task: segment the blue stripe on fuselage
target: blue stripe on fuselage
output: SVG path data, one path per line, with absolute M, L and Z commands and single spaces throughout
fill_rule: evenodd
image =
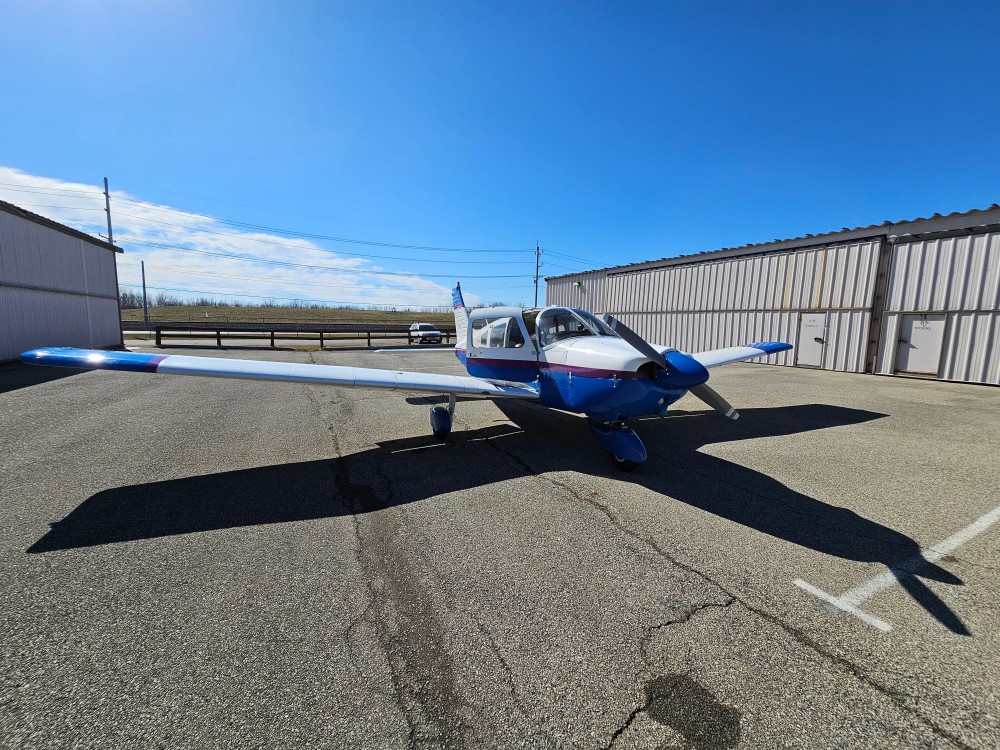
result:
M 540 403 L 546 406 L 585 414 L 603 421 L 617 421 L 626 417 L 664 413 L 667 407 L 683 396 L 686 389 L 666 390 L 652 380 L 623 377 L 631 373 L 622 373 L 613 379 L 611 375 L 594 377 L 591 373 L 604 372 L 589 368 L 565 366 L 551 367 L 542 362 L 541 377 L 537 377 L 534 361 L 512 361 L 507 365 L 501 360 L 490 359 L 486 365 L 475 358 L 469 359 L 465 350 L 455 349 L 456 356 L 465 366 L 471 376 L 500 380 L 537 383 L 540 391 Z
M 540 393 L 540 403 L 546 406 L 582 413 L 602 421 L 615 421 L 634 416 L 665 413 L 667 407 L 685 394 L 685 389 L 667 390 L 657 385 L 655 381 L 644 379 L 614 380 L 610 378 L 581 376 L 553 370 L 544 370 L 539 381 Z

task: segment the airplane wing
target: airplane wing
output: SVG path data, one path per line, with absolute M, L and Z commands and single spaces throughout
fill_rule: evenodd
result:
M 101 369 L 164 374 L 173 374 L 325 384 L 364 388 L 426 392 L 438 394 L 459 394 L 473 397 L 538 399 L 538 392 L 526 384 L 450 375 L 326 365 L 174 355 L 157 355 L 126 352 L 54 347 L 28 351 L 21 355 L 21 361 L 27 364 L 85 369 Z
M 779 342 L 759 342 L 745 346 L 732 347 L 702 352 L 690 355 L 705 367 L 709 368 L 745 360 L 789 350 L 793 348 L 790 344 Z

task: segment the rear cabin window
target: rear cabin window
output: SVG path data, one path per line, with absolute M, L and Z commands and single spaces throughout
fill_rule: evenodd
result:
M 525 342 L 523 334 L 515 318 L 509 316 L 496 318 L 482 318 L 472 322 L 472 343 L 475 348 L 518 348 L 523 346 Z

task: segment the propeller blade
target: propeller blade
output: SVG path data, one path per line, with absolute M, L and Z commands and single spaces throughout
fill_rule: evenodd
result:
M 717 392 L 705 383 L 687 389 L 689 392 L 712 408 L 726 417 L 735 420 L 739 418 L 739 412 L 733 407 Z
M 646 342 L 637 334 L 611 315 L 605 313 L 603 317 L 604 322 L 624 340 L 638 351 L 663 369 L 667 369 L 667 360 L 663 353 L 659 352 Z

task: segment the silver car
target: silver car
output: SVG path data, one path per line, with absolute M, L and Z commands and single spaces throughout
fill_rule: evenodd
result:
M 440 344 L 443 339 L 443 334 L 433 324 L 427 323 L 413 323 L 410 327 L 410 339 L 418 344 Z

